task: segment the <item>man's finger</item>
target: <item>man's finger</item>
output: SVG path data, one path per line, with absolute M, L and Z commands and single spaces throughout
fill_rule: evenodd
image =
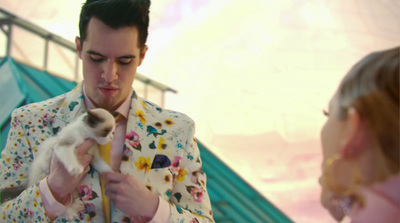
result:
M 93 156 L 85 154 L 81 155 L 80 155 L 78 159 L 82 165 L 86 167 L 87 166 L 90 164 L 93 158 Z

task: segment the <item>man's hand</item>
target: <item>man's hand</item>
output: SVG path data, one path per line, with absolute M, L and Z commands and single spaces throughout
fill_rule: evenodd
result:
M 108 181 L 105 186 L 105 193 L 109 198 L 110 202 L 112 202 L 118 209 L 131 216 L 140 219 L 146 219 L 145 222 L 146 222 L 152 219 L 157 211 L 159 199 L 157 195 L 151 192 L 148 188 L 143 185 L 137 180 L 131 176 L 119 173 L 111 172 L 106 172 L 101 174 L 102 178 Z
M 87 154 L 87 152 L 95 142 L 93 139 L 87 139 L 80 145 L 76 148 L 75 152 L 77 157 L 79 161 L 85 168 L 81 174 L 77 175 L 72 175 L 68 172 L 63 163 L 60 162 L 54 154 L 53 155 L 51 160 L 50 169 L 50 173 L 47 180 L 48 185 L 52 193 L 56 200 L 65 205 L 69 203 L 71 198 L 71 192 L 77 188 L 82 179 L 86 175 L 90 168 L 89 165 L 93 157 Z

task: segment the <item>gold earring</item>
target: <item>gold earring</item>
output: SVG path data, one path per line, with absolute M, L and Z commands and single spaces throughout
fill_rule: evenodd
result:
M 352 189 L 353 187 L 359 185 L 361 182 L 361 178 L 360 169 L 354 164 L 352 164 L 352 168 L 348 171 L 352 171 L 352 177 L 353 181 L 351 187 L 347 188 L 343 187 L 342 185 L 336 184 L 332 180 L 330 176 L 330 172 L 332 172 L 333 165 L 339 161 L 343 160 L 342 159 L 340 155 L 341 154 L 334 154 L 327 159 L 324 164 L 324 172 L 323 176 L 325 184 L 326 185 L 331 189 L 337 193 L 339 193 L 343 195 L 344 196 L 350 196 L 354 195 L 354 193 Z

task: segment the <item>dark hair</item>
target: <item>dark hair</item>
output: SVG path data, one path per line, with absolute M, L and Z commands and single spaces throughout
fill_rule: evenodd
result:
M 147 39 L 148 34 L 149 18 L 149 14 L 150 0 L 87 0 L 83 5 L 81 10 L 79 24 L 79 29 L 81 44 L 86 40 L 87 36 L 87 27 L 89 22 L 92 17 L 96 17 L 109 27 L 116 29 L 123 27 L 132 26 L 136 26 L 138 30 L 139 34 L 139 47 L 142 48 L 144 47 Z
M 340 107 L 339 115 L 343 118 L 346 118 L 348 108 L 353 107 L 359 112 L 361 117 L 365 120 L 372 134 L 376 139 L 384 158 L 384 162 L 381 167 L 386 167 L 389 174 L 394 174 L 399 172 L 400 159 L 399 130 L 399 86 L 400 46 L 394 48 L 369 54 L 356 64 L 352 68 L 342 81 L 339 87 L 338 92 Z

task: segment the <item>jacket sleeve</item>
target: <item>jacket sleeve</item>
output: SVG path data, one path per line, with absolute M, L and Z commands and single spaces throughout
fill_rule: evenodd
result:
M 28 112 L 24 112 L 24 108 L 21 108 L 13 111 L 11 118 L 11 124 L 7 142 L 5 148 L 3 149 L 0 161 L 0 186 L 2 201 L 0 208 L 1 217 L 0 215 L 1 222 L 36 222 L 49 221 L 45 214 L 45 212 L 37 185 L 26 188 L 30 166 L 33 159 L 32 149 L 34 151 L 39 143 L 34 141 L 39 139 L 34 139 L 30 142 L 27 135 L 30 135 L 31 122 L 24 120 L 28 120 Z
M 175 185 L 170 197 L 171 205 L 171 217 L 170 222 L 184 222 L 193 223 L 208 222 L 206 223 L 214 222 L 212 214 L 211 202 L 206 188 L 206 175 L 202 169 L 202 163 L 199 150 L 196 139 L 194 137 L 194 122 L 191 120 L 190 124 L 183 156 L 178 175 L 175 178 Z

